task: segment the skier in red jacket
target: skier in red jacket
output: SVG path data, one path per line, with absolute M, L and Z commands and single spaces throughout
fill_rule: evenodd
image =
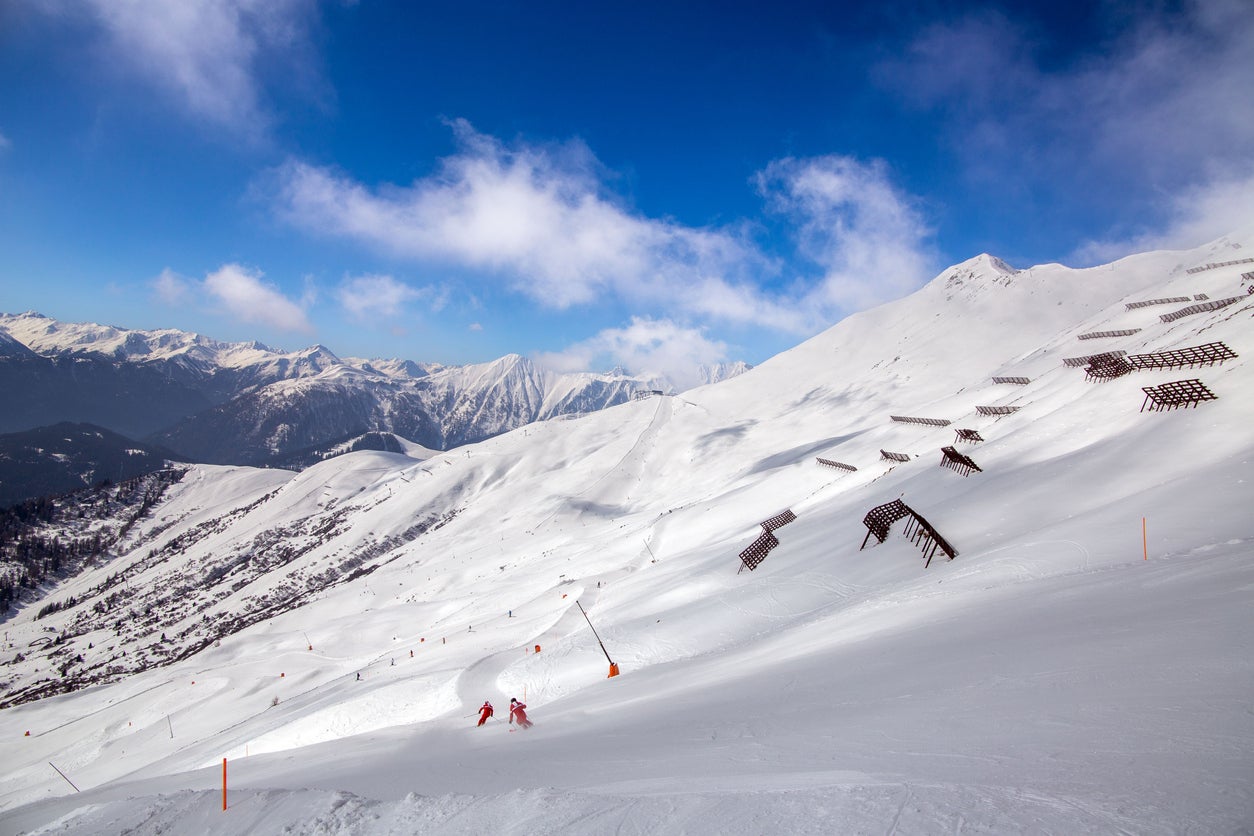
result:
M 527 705 L 512 697 L 510 711 L 510 723 L 517 723 L 520 728 L 529 728 L 534 724 L 527 718 L 525 710 Z
M 483 726 L 486 722 L 487 719 L 493 716 L 493 708 L 489 700 L 485 702 L 480 710 L 480 717 L 477 726 Z

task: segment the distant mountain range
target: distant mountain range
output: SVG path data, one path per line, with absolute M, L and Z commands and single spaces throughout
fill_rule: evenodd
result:
M 19 433 L 68 421 L 105 430 L 167 450 L 190 462 L 300 467 L 347 449 L 403 447 L 402 441 L 439 451 L 488 438 L 538 420 L 596 411 L 628 401 L 640 390 L 674 392 L 670 382 L 623 372 L 555 374 L 514 353 L 485 364 L 449 366 L 400 360 L 341 359 L 321 344 L 288 354 L 257 343 L 228 343 L 173 329 L 142 331 L 89 323 L 63 323 L 33 312 L 0 315 L 0 388 L 16 395 L 0 414 L 0 433 Z M 700 369 L 704 381 L 716 382 L 746 371 L 747 364 L 738 363 Z M 7 472 L 8 461 L 0 464 L 0 485 L 20 486 L 18 471 Z M 82 486 L 80 474 L 91 470 L 85 457 L 64 489 Z M 63 449 L 57 455 L 77 459 L 73 452 Z M 12 495 L 0 490 L 0 503 Z

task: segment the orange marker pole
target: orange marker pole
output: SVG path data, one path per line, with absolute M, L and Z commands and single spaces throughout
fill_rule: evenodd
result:
M 227 760 L 224 756 L 222 764 L 222 810 L 227 811 Z
M 1148 561 L 1147 539 L 1146 518 L 1142 517 L 1143 541 L 1143 559 Z

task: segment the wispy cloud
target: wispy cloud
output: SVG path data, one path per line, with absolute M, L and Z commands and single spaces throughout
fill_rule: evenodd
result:
M 910 199 L 890 182 L 885 164 L 879 162 L 863 163 L 852 158 L 834 155 L 816 158 L 777 160 L 757 177 L 759 187 L 771 208 L 785 214 L 796 224 L 800 253 L 822 268 L 821 281 L 806 293 L 805 306 L 822 310 L 859 310 L 911 292 L 936 264 L 927 243 L 932 233 Z
M 389 319 L 401 315 L 407 304 L 425 298 L 434 300 L 432 307 L 439 308 L 433 288 L 416 288 L 389 275 L 362 275 L 346 278 L 334 292 L 337 300 L 353 319 L 360 321 L 370 321 L 382 318 Z
M 679 324 L 671 320 L 633 317 L 627 326 L 605 330 L 560 352 L 540 354 L 536 359 L 543 367 L 564 372 L 622 367 L 638 375 L 664 377 L 683 389 L 700 383 L 698 370 L 701 365 L 709 366 L 727 360 L 727 347 L 723 342 L 707 337 L 703 329 Z
M 196 286 L 194 282 L 176 273 L 167 267 L 150 283 L 155 295 L 164 304 L 173 307 L 186 303 L 196 292 Z
M 284 331 L 310 333 L 314 330 L 307 317 L 303 306 L 287 298 L 274 284 L 264 282 L 262 272 L 235 264 L 226 264 L 206 277 L 204 284 L 205 291 L 223 305 L 234 316 L 243 321 L 266 325 Z
M 305 311 L 313 301 L 312 289 L 307 290 L 305 297 L 299 302 L 292 301 L 274 284 L 264 281 L 264 274 L 260 271 L 229 262 L 199 281 L 182 276 L 167 268 L 150 283 L 157 300 L 172 306 L 203 303 L 219 307 L 230 316 L 241 321 L 272 327 L 281 331 L 308 334 L 314 331 Z
M 1046 63 L 1044 35 L 997 13 L 980 12 L 923 29 L 896 57 L 877 68 L 878 77 L 913 105 L 940 111 L 950 139 L 971 176 L 995 188 L 1015 188 L 1038 200 L 1054 191 L 1094 190 L 1092 200 L 1101 201 L 1105 190 L 1136 200 L 1142 217 L 1146 206 L 1157 213 L 1164 236 L 1170 227 L 1183 231 L 1178 214 L 1185 203 L 1199 203 L 1198 189 L 1215 189 L 1217 201 L 1242 183 L 1254 158 L 1254 108 L 1249 108 L 1249 80 L 1254 77 L 1254 6 L 1244 0 L 1188 0 L 1173 9 L 1140 7 L 1125 19 L 1115 17 L 1125 11 L 1113 4 L 1103 9 L 1111 34 L 1100 51 Z
M 406 187 L 388 186 L 372 189 L 330 169 L 291 160 L 275 172 L 275 210 L 290 223 L 314 233 L 354 239 L 392 254 L 422 260 L 440 260 L 482 271 L 508 281 L 514 289 L 549 307 L 566 308 L 613 294 L 628 300 L 652 301 L 676 297 L 686 310 L 734 319 L 774 318 L 780 325 L 797 324 L 794 316 L 754 292 L 747 278 L 750 271 L 767 267 L 765 258 L 736 230 L 695 228 L 639 216 L 621 206 L 601 188 L 595 159 L 580 142 L 558 147 L 510 146 L 473 131 L 464 121 L 455 124 L 462 151 L 442 161 L 437 174 Z
M 12 143 L 4 133 L 0 131 L 0 153 L 8 150 L 12 147 Z
M 1132 253 L 1163 249 L 1189 249 L 1254 223 L 1254 166 L 1246 169 L 1244 178 L 1232 171 L 1172 195 L 1166 223 L 1151 230 L 1141 230 L 1126 236 L 1084 242 L 1072 256 L 1080 264 L 1096 264 L 1112 261 Z
M 811 261 L 808 272 L 796 270 L 789 297 L 762 289 L 781 275 L 784 266 L 755 243 L 748 223 L 716 228 L 698 228 L 634 213 L 606 191 L 596 159 L 581 142 L 562 146 L 506 145 L 461 121 L 453 123 L 461 151 L 442 161 L 436 173 L 407 186 L 370 187 L 330 168 L 292 160 L 275 170 L 265 191 L 280 218 L 311 233 L 354 240 L 393 256 L 455 264 L 503 282 L 542 305 L 562 309 L 613 298 L 637 309 L 661 309 L 707 320 L 758 325 L 792 333 L 810 332 L 856 306 L 904 292 L 928 276 L 920 245 L 927 232 L 904 196 L 889 186 L 886 168 L 841 158 L 784 161 L 769 168 L 757 183 L 768 203 L 803 222 L 802 245 Z M 877 248 L 907 256 L 875 255 Z
M 167 92 L 181 107 L 195 117 L 252 141 L 264 133 L 270 120 L 260 75 L 264 63 L 285 63 L 287 79 L 309 77 L 309 28 L 318 8 L 313 0 L 47 0 L 44 7 L 62 13 L 86 13 L 106 34 L 108 60 L 141 76 L 144 81 Z

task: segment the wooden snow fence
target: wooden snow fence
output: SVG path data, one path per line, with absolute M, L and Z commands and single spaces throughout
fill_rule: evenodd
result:
M 851 472 L 857 471 L 857 467 L 849 464 L 820 457 L 816 457 L 817 463 L 824 466 Z
M 1169 314 L 1160 315 L 1161 322 L 1169 323 L 1186 316 L 1220 309 L 1237 302 L 1243 301 L 1245 297 L 1238 296 L 1204 302 L 1183 308 Z
M 902 500 L 898 499 L 871 509 L 864 518 L 863 524 L 869 529 L 859 550 L 864 549 L 871 535 L 875 535 L 879 543 L 885 543 L 892 525 L 899 519 L 909 518 L 905 531 L 906 536 L 920 547 L 926 559 L 925 568 L 929 567 L 931 561 L 937 550 L 943 551 L 951 561 L 957 554 L 956 550 L 944 539 L 928 521 L 908 506 Z
M 881 449 L 881 459 L 897 462 L 907 462 L 911 460 L 909 454 L 892 452 Z
M 1127 360 L 1131 367 L 1138 370 L 1169 369 L 1199 366 L 1212 366 L 1239 357 L 1236 353 L 1223 342 L 1219 341 L 1185 348 L 1129 356 Z
M 984 441 L 984 440 L 978 431 L 971 429 L 957 429 L 956 434 L 955 443 L 964 442 L 975 444 Z
M 1187 296 L 1180 296 L 1178 297 L 1170 297 L 1126 303 L 1126 309 L 1131 310 L 1149 306 L 1193 301 L 1191 297 Z
M 990 416 L 1000 416 L 1012 414 L 1021 408 L 1018 406 L 1008 406 L 975 406 L 978 414 Z
M 942 447 L 942 457 L 940 465 L 955 471 L 965 477 L 972 472 L 982 472 L 981 468 L 967 456 L 959 452 L 952 446 Z
M 1076 339 L 1083 340 L 1117 337 L 1133 335 L 1143 330 L 1137 327 L 1132 329 L 1127 329 L 1103 331 L 1096 331 L 1078 335 Z
M 1254 257 L 1246 258 L 1216 263 L 1209 263 L 1197 267 L 1191 268 L 1186 271 L 1189 274 L 1195 274 L 1201 272 L 1226 266 L 1248 263 L 1254 263 Z
M 1188 379 L 1149 387 L 1141 387 L 1146 396 L 1140 411 L 1144 412 L 1148 405 L 1150 411 L 1163 411 L 1183 407 L 1194 408 L 1203 401 L 1218 399 L 1199 379 Z
M 890 415 L 891 421 L 902 423 L 908 423 L 942 427 L 951 425 L 951 421 L 944 419 L 927 418 Z
M 1117 350 L 1113 351 L 1064 359 L 1063 364 L 1068 367 L 1079 367 L 1091 365 L 1093 361 L 1102 358 L 1127 355 L 1127 351 L 1123 350 Z
M 796 515 L 790 509 L 786 510 L 759 523 L 764 532 L 747 548 L 741 552 L 739 556 L 742 563 L 740 571 L 746 568 L 753 571 L 779 543 L 773 532 L 786 525 L 796 520 Z
M 1032 381 L 1029 378 L 1020 376 L 994 376 L 991 381 L 995 384 L 1004 384 L 1027 385 Z
M 1116 355 L 1102 355 L 1095 358 L 1086 369 L 1086 381 L 1094 381 L 1109 380 L 1124 376 L 1132 371 L 1134 367 L 1124 356 Z
M 764 532 L 747 548 L 741 552 L 739 556 L 742 563 L 742 569 L 746 568 L 753 571 L 779 543 L 778 539 L 770 532 Z

